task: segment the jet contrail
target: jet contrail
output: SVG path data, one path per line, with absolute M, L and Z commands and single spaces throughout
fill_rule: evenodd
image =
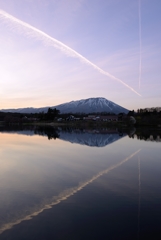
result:
M 142 150 L 140 149 L 129 156 L 120 162 L 100 172 L 96 175 L 94 176 L 90 179 L 85 182 L 81 183 L 76 187 L 71 188 L 64 191 L 62 193 L 55 197 L 53 197 L 52 202 L 45 205 L 45 206 L 38 210 L 24 217 L 13 222 L 8 223 L 1 226 L 0 229 L 0 234 L 1 234 L 5 231 L 12 228 L 14 226 L 21 223 L 22 221 L 29 220 L 38 215 L 45 210 L 49 209 L 67 199 L 81 190 L 88 185 L 93 182 L 100 177 L 114 169 L 120 166 L 126 162 L 137 154 Z
M 69 56 L 77 58 L 87 64 L 91 66 L 102 74 L 105 75 L 110 78 L 119 82 L 126 87 L 136 94 L 140 96 L 141 96 L 140 94 L 127 84 L 120 79 L 114 76 L 100 68 L 96 65 L 87 59 L 77 52 L 61 42 L 54 38 L 50 36 L 44 32 L 36 28 L 25 22 L 18 19 L 4 11 L 0 9 L 0 17 L 4 20 L 11 21 L 11 22 L 16 24 L 16 27 L 19 26 L 25 27 L 24 28 L 33 31 L 31 32 L 22 31 L 27 35 L 27 36 L 37 38 L 41 40 L 47 44 L 47 45 L 51 45 L 58 49 L 69 55 Z
M 140 90 L 141 82 L 142 67 L 142 52 L 141 54 L 142 50 L 142 36 L 141 32 L 142 34 L 141 23 L 141 0 L 138 0 L 138 3 L 139 7 L 138 5 L 139 15 L 139 56 L 140 54 L 139 59 L 139 88 Z

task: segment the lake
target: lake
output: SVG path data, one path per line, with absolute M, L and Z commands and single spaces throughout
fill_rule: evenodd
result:
M 147 130 L 144 134 L 136 133 L 136 129 L 131 129 L 127 131 L 112 129 L 84 129 L 32 127 L 26 127 L 26 129 L 1 128 L 0 131 L 0 239 L 30 240 L 63 239 L 138 239 L 161 239 L 161 131 L 157 130 L 152 134 Z

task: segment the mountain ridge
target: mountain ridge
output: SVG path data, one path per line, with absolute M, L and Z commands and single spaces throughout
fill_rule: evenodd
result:
M 59 112 L 61 113 L 87 113 L 85 114 L 91 113 L 108 112 L 117 114 L 121 112 L 123 113 L 127 113 L 129 110 L 105 98 L 101 97 L 94 97 L 96 98 L 91 98 L 78 100 L 60 104 L 55 106 L 50 106 L 50 108 L 55 108 L 61 111 Z M 28 107 L 28 108 L 8 109 L 4 109 L 0 110 L 2 112 L 14 112 L 27 114 L 28 113 L 38 113 L 42 112 L 46 113 L 49 107 L 45 107 L 39 108 Z

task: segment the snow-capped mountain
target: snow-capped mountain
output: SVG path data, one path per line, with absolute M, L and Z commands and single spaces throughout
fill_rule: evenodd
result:
M 96 97 L 98 98 L 91 98 L 74 101 L 50 107 L 51 108 L 55 108 L 61 111 L 59 112 L 62 113 L 89 113 L 108 112 L 117 114 L 121 112 L 122 113 L 126 113 L 130 110 L 124 108 L 117 104 L 113 102 L 101 97 Z M 10 109 L 3 109 L 0 111 L 9 112 L 29 113 L 38 113 L 44 111 L 44 113 L 47 112 L 47 111 L 49 107 L 44 107 L 42 108 L 30 108 Z
M 56 106 L 56 108 L 60 110 L 61 113 L 86 113 L 103 112 L 112 112 L 116 114 L 121 113 L 119 112 L 127 113 L 128 111 L 128 110 L 116 104 L 115 103 L 104 98 L 99 97 L 97 98 L 93 98 L 85 99 L 81 100 L 73 101 Z

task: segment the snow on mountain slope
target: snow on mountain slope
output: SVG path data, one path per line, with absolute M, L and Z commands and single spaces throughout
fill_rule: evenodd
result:
M 61 111 L 59 112 L 62 113 L 85 113 L 89 114 L 88 113 L 108 112 L 117 114 L 121 112 L 124 113 L 128 113 L 126 112 L 130 111 L 113 102 L 101 97 L 98 97 L 96 98 L 83 99 L 81 100 L 73 101 L 66 103 L 50 107 L 51 108 L 55 108 Z M 2 109 L 1 111 L 7 112 L 11 112 L 30 113 L 38 113 L 44 111 L 46 113 L 49 107 L 44 107 L 42 108 L 31 108 L 11 109 Z

